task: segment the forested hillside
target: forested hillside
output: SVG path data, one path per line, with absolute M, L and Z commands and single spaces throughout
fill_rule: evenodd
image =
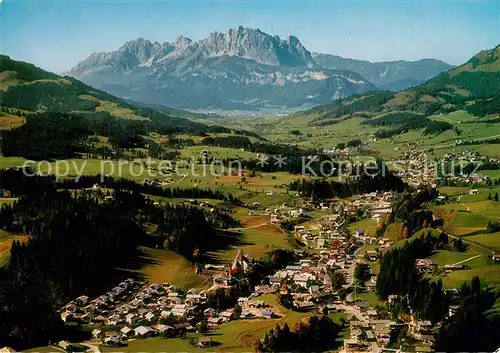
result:
M 317 107 L 302 113 L 294 114 L 313 118 L 309 125 L 318 126 L 332 125 L 354 116 L 370 119 L 375 118 L 373 122 L 367 119 L 366 124 L 391 126 L 391 130 L 380 131 L 377 137 L 390 137 L 395 134 L 414 129 L 426 129 L 427 133 L 437 133 L 454 128 L 451 124 L 437 124 L 425 118 L 432 115 L 446 114 L 458 110 L 464 110 L 479 118 L 500 113 L 500 45 L 493 49 L 480 52 L 464 64 L 447 72 L 442 73 L 436 77 L 419 86 L 396 93 L 382 91 L 378 92 L 371 92 L 337 101 L 333 104 Z M 392 114 L 408 117 L 405 119 L 396 119 L 386 118 Z
M 7 56 L 0 54 L 0 107 L 13 109 L 13 113 L 25 112 L 89 113 L 106 112 L 115 117 L 136 120 L 150 120 L 173 126 L 179 129 L 205 129 L 204 125 L 193 122 L 180 116 L 189 116 L 189 112 L 165 108 L 161 111 L 144 105 L 136 105 L 132 102 L 127 102 L 105 92 L 86 85 L 80 81 L 68 76 L 62 77 L 46 71 L 28 63 L 13 60 Z

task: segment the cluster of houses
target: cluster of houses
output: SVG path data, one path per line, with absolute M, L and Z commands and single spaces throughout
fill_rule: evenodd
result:
M 297 208 L 287 206 L 286 204 L 273 208 L 267 208 L 264 210 L 259 202 L 253 202 L 252 204 L 247 206 L 252 210 L 249 213 L 250 216 L 255 214 L 254 210 L 262 210 L 264 211 L 264 216 L 265 215 L 270 217 L 270 224 L 280 224 L 282 220 L 289 218 L 297 218 L 303 215 L 311 209 L 305 206 Z M 273 191 L 266 194 L 270 196 L 275 195 L 275 191 Z
M 428 159 L 427 154 L 421 150 L 408 146 L 407 152 L 402 153 L 402 156 L 391 161 L 391 163 L 395 165 L 397 170 L 396 174 L 403 180 L 412 185 L 427 184 L 434 184 L 436 177 L 436 166 L 434 161 Z
M 407 332 L 409 337 L 416 341 L 418 349 L 416 351 L 422 352 L 429 351 L 434 341 L 434 332 L 439 327 L 434 325 L 429 321 L 419 321 L 412 314 L 408 321 L 403 320 L 397 321 L 390 320 L 380 317 L 378 311 L 372 308 L 365 301 L 356 301 L 354 306 L 358 311 L 357 319 L 350 322 L 350 338 L 344 340 L 344 345 L 341 353 L 362 352 L 366 352 L 379 353 L 388 351 L 395 352 L 393 351 L 401 352 L 401 350 L 387 350 L 386 346 L 390 343 L 391 338 L 395 330 L 399 330 L 403 328 L 407 328 Z M 388 299 L 389 308 L 396 302 L 407 302 L 403 299 L 396 295 L 391 295 Z
M 337 156 L 342 155 L 347 156 L 351 154 L 351 150 L 349 147 L 341 148 L 335 147 L 331 147 L 333 148 L 325 149 L 322 152 L 322 153 L 328 155 L 332 155 Z
M 485 182 L 488 178 L 480 173 L 467 171 L 462 169 L 471 163 L 473 164 L 488 163 L 496 164 L 500 163 L 499 159 L 486 156 L 480 156 L 475 152 L 467 150 L 459 153 L 454 152 L 445 154 L 438 162 L 438 166 L 440 169 L 444 165 L 451 165 L 456 172 L 457 173 L 451 173 L 444 170 L 442 174 L 448 179 L 455 182 L 471 184 Z
M 311 249 L 316 249 L 320 250 L 329 249 L 333 242 L 340 242 L 342 243 L 346 241 L 346 235 L 343 226 L 345 223 L 345 219 L 337 214 L 321 217 L 318 224 L 308 228 L 301 226 L 295 226 L 295 234 L 297 239 Z
M 361 210 L 373 219 L 378 222 L 382 222 L 388 214 L 390 214 L 392 210 L 391 206 L 391 202 L 394 194 L 390 191 L 386 192 L 380 192 L 382 193 L 375 192 L 358 195 L 353 197 L 351 201 L 347 204 L 344 210 L 346 212 L 355 213 Z
M 446 264 L 442 266 L 438 266 L 432 259 L 424 258 L 426 259 L 416 259 L 415 263 L 418 271 L 424 273 L 432 273 L 437 270 L 443 271 L 448 273 L 450 272 L 462 270 L 466 269 L 468 267 L 465 265 L 460 263 L 452 264 Z
M 361 213 L 362 215 L 370 217 L 377 223 L 383 222 L 388 214 L 392 212 L 391 201 L 393 196 L 392 192 L 385 192 L 381 193 L 373 192 L 356 196 L 346 203 L 328 204 L 326 209 L 331 209 L 334 213 L 320 218 L 318 224 L 309 227 L 299 226 L 295 226 L 295 235 L 297 239 L 311 249 L 323 250 L 331 248 L 333 244 L 345 244 L 348 238 L 345 227 L 345 216 L 353 214 L 357 216 Z M 361 242 L 372 244 L 381 241 L 374 236 L 368 237 L 361 228 L 356 234 Z M 382 247 L 391 245 L 384 242 L 380 244 Z
M 358 316 L 358 320 L 350 322 L 350 338 L 344 341 L 343 353 L 358 352 L 376 352 L 378 353 L 386 351 L 385 347 L 390 340 L 394 330 L 405 327 L 409 337 L 416 341 L 415 351 L 420 352 L 430 352 L 435 339 L 435 335 L 440 327 L 439 323 L 435 325 L 427 320 L 419 320 L 413 315 L 410 307 L 407 308 L 410 313 L 409 319 L 396 322 L 391 320 L 381 319 L 375 315 L 376 311 L 367 307 L 358 306 L 361 314 Z M 446 292 L 453 304 L 449 306 L 448 317 L 454 316 L 458 309 L 459 291 L 456 289 L 447 289 Z M 406 298 L 395 295 L 389 295 L 388 300 L 389 310 L 393 304 L 398 302 L 408 306 Z
M 192 319 L 206 301 L 205 293 L 198 293 L 194 288 L 185 295 L 180 294 L 175 287 L 168 284 L 161 284 L 153 283 L 141 289 L 142 285 L 132 279 L 127 279 L 105 294 L 93 300 L 89 300 L 88 296 L 82 296 L 72 301 L 61 309 L 61 318 L 66 322 L 74 322 L 87 323 L 96 327 L 92 332 L 94 339 L 98 339 L 108 346 L 118 346 L 132 338 L 146 338 L 171 332 L 184 332 L 194 331 Z M 171 325 L 162 324 L 163 319 L 173 319 Z

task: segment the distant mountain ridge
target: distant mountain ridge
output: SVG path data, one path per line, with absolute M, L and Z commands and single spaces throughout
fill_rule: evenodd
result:
M 69 75 L 76 77 L 91 85 L 125 98 L 152 104 L 168 105 L 183 109 L 259 110 L 265 108 L 279 109 L 324 104 L 353 95 L 376 90 L 377 86 L 352 69 L 328 67 L 320 62 L 332 60 L 319 60 L 293 35 L 284 40 L 275 35 L 270 35 L 258 30 L 240 26 L 225 33 L 215 32 L 196 42 L 180 35 L 173 43 L 159 43 L 140 38 L 126 43 L 116 51 L 105 53 L 94 53 L 71 69 Z M 420 83 L 422 78 L 407 75 L 397 85 L 402 86 Z M 440 72 L 432 71 L 431 76 Z
M 380 89 L 383 90 L 397 91 L 421 84 L 442 72 L 447 71 L 454 67 L 442 61 L 433 59 L 423 59 L 416 61 L 406 61 L 402 60 L 386 62 L 372 62 L 361 60 L 342 58 L 343 57 L 327 54 L 320 54 L 314 53 L 313 58 L 318 64 L 326 68 L 333 69 L 351 70 L 359 74 L 368 80 Z

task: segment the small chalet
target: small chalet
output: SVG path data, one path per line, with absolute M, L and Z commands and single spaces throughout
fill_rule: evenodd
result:
M 213 343 L 211 338 L 206 336 L 203 336 L 198 339 L 198 341 L 197 346 L 203 348 L 212 346 Z
M 156 333 L 156 331 L 150 327 L 146 326 L 140 326 L 134 329 L 135 335 L 135 336 L 143 338 L 150 337 L 154 336 Z

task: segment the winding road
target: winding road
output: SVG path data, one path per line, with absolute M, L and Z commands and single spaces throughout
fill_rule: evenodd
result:
M 454 266 L 462 264 L 470 261 L 483 255 L 477 255 L 475 256 L 474 256 L 470 258 L 466 259 L 451 265 L 452 266 Z

